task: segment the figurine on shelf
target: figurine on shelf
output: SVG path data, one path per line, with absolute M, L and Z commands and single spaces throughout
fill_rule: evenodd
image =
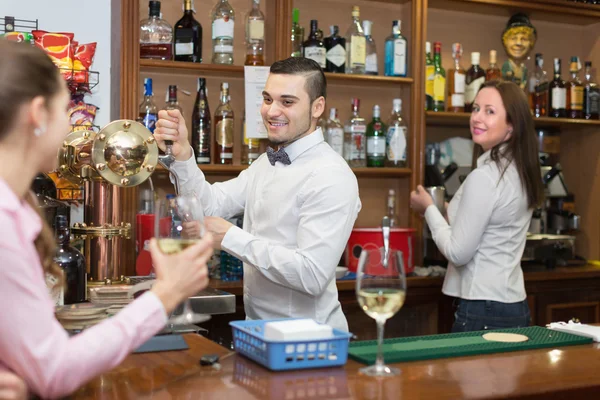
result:
M 537 37 L 537 32 L 535 28 L 531 23 L 527 15 L 520 13 L 516 13 L 510 18 L 503 32 L 502 37 L 503 45 L 508 56 L 508 60 L 502 65 L 502 76 L 504 80 L 512 81 L 525 90 L 527 81 L 528 72 L 525 63 L 529 54 L 534 48 Z

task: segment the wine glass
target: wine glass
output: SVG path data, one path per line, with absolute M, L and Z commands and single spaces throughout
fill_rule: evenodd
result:
M 200 200 L 194 192 L 177 195 L 168 195 L 166 200 L 159 199 L 155 204 L 155 235 L 160 249 L 165 255 L 178 253 L 198 242 L 204 233 L 204 214 Z M 177 309 L 168 320 L 169 324 L 174 325 L 194 324 L 204 322 L 210 319 L 210 315 L 195 313 L 192 308 L 188 297 L 183 304 L 183 310 L 181 314 L 176 314 Z
M 363 249 L 359 257 L 356 284 L 356 292 L 359 305 L 369 317 L 375 319 L 377 326 L 377 356 L 375 365 L 362 368 L 358 371 L 362 374 L 370 376 L 392 376 L 400 374 L 400 369 L 390 367 L 384 364 L 383 351 L 384 326 L 386 321 L 398 312 L 404 303 L 406 294 L 406 281 L 402 251 L 391 251 L 385 252 L 381 250 L 369 251 Z

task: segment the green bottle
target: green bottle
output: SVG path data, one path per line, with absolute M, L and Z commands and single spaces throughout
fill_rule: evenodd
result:
M 442 67 L 441 54 L 441 42 L 434 42 L 434 71 L 433 94 L 433 111 L 440 112 L 445 111 L 446 83 L 446 74 L 444 68 Z
M 433 92 L 434 82 L 435 68 L 433 60 L 431 56 L 431 42 L 426 42 L 426 55 L 425 66 L 426 90 L 425 110 L 429 111 L 433 110 Z
M 373 109 L 373 120 L 367 125 L 367 167 L 384 167 L 386 150 L 386 127 L 380 119 L 380 107 L 376 104 Z

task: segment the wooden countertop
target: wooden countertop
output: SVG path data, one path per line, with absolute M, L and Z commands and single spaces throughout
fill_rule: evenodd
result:
M 183 351 L 130 355 L 121 365 L 93 380 L 73 395 L 71 399 L 169 399 L 260 400 L 309 399 L 477 399 L 497 398 L 536 399 L 595 398 L 600 391 L 600 345 L 598 344 L 444 359 L 394 364 L 403 370 L 400 376 L 382 380 L 358 375 L 358 369 L 363 365 L 351 360 L 343 367 L 282 372 L 273 372 L 198 335 L 188 334 L 184 336 L 191 349 Z M 200 367 L 198 363 L 201 355 L 215 352 L 221 356 L 221 370 L 211 367 Z
M 600 278 L 600 267 L 592 265 L 587 265 L 580 267 L 573 267 L 557 268 L 553 270 L 542 269 L 538 270 L 525 270 L 524 277 L 526 282 L 539 281 L 546 281 L 572 279 Z M 443 281 L 443 277 L 419 277 L 416 276 L 407 278 L 408 288 L 441 287 Z M 211 280 L 209 286 L 213 288 L 222 290 L 237 295 L 243 295 L 243 281 L 236 281 L 230 282 L 218 280 Z M 355 280 L 338 280 L 337 285 L 338 291 L 351 291 L 355 290 Z

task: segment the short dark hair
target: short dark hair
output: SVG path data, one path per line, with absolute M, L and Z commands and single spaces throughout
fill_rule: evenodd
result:
M 291 57 L 286 59 L 277 61 L 270 66 L 270 73 L 275 74 L 301 75 L 306 77 L 306 83 L 305 88 L 309 96 L 311 105 L 317 98 L 322 97 L 326 98 L 326 88 L 327 84 L 325 76 L 322 69 L 316 61 L 302 57 Z

